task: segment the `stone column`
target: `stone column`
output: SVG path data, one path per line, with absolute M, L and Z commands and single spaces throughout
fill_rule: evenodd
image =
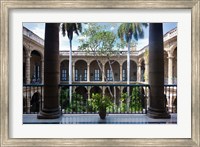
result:
M 106 64 L 102 63 L 102 82 L 105 82 L 105 65 Z
M 164 93 L 164 59 L 163 40 L 163 28 L 162 23 L 150 23 L 149 28 L 149 75 L 150 95 L 150 105 L 148 109 L 147 115 L 152 118 L 170 118 L 170 115 L 167 113 L 166 109 Z
M 144 76 L 146 84 L 147 83 L 149 83 L 149 65 L 148 61 L 145 61 L 145 71 Z
M 45 83 L 44 82 L 44 59 L 42 59 L 41 62 L 41 84 Z
M 140 82 L 141 82 L 141 65 L 142 64 L 138 63 L 137 70 L 138 74 L 137 72 L 137 81 Z
M 88 99 L 90 99 L 90 89 L 92 88 L 88 87 L 87 89 L 88 91 Z
M 168 84 L 173 84 L 173 59 L 174 57 L 173 56 L 169 54 L 168 57 Z
M 44 105 L 42 109 L 39 113 L 37 117 L 40 119 L 52 119 L 59 118 L 61 114 L 61 112 L 59 104 L 59 86 L 58 88 L 59 82 L 59 35 L 59 23 L 46 23 L 45 26 L 45 31 L 44 60 Z
M 30 84 L 30 59 L 31 57 L 29 53 L 28 52 L 25 58 L 26 58 L 25 74 L 26 81 L 25 82 L 26 84 Z
M 122 69 L 123 71 L 122 67 L 122 64 L 120 64 L 120 81 L 123 81 L 123 77 L 122 72 L 123 74 Z
M 90 80 L 90 64 L 88 62 L 87 67 L 87 82 L 91 81 Z

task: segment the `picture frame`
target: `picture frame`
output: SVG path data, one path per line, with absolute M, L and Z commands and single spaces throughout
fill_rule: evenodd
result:
M 199 65 L 200 63 L 200 47 L 199 43 L 200 37 L 200 30 L 199 32 L 200 24 L 200 0 L 172 1 L 168 1 L 164 0 L 158 1 L 115 1 L 112 0 L 108 1 L 95 1 L 91 0 L 71 1 L 22 1 L 14 0 L 16 1 L 2 0 L 1 3 L 1 32 L 0 67 L 0 78 L 1 88 L 0 92 L 1 102 L 1 113 L 0 111 L 1 119 L 1 146 L 200 146 L 199 123 L 200 125 L 199 110 L 200 104 L 199 99 L 200 95 L 199 91 L 200 87 L 200 77 L 199 79 L 200 71 Z M 122 138 L 118 139 L 112 138 L 106 138 L 102 139 L 98 138 L 94 139 L 57 139 L 53 138 L 43 139 L 19 139 L 9 138 L 9 130 L 13 129 L 9 127 L 9 83 L 9 74 L 9 9 L 23 9 L 28 8 L 35 9 L 33 8 L 48 9 L 57 9 L 64 8 L 69 9 L 74 8 L 93 9 L 97 9 L 101 8 L 105 9 L 109 8 L 114 9 L 118 8 L 121 9 L 140 9 L 138 8 L 147 9 L 191 9 L 192 13 L 192 67 L 191 71 L 192 75 L 192 93 L 191 97 L 192 101 L 192 121 L 192 137 L 189 139 L 169 139 L 171 138 L 163 139 L 149 139 L 145 138 L 133 139 L 128 139 Z

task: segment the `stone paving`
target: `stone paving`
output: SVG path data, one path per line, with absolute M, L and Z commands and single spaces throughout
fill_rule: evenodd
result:
M 37 119 L 37 114 L 24 114 L 23 117 L 23 124 L 177 124 L 177 114 L 171 114 L 171 118 L 169 119 L 154 119 L 150 118 L 144 114 L 108 114 L 104 120 L 100 119 L 98 114 L 63 114 L 60 118 L 56 119 Z

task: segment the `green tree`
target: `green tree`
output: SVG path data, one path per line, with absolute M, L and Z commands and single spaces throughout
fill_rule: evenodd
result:
M 101 56 L 105 56 L 107 59 L 112 76 L 112 80 L 115 81 L 115 77 L 113 72 L 112 63 L 113 65 L 115 61 L 113 61 L 109 58 L 114 54 L 118 54 L 119 52 L 119 48 L 123 46 L 123 44 L 117 43 L 117 35 L 113 32 L 109 31 L 107 27 L 106 29 L 106 26 L 102 26 L 98 25 L 95 23 L 89 23 L 88 26 L 88 28 L 83 31 L 82 35 L 83 35 L 85 39 L 80 40 L 81 46 L 80 44 L 79 50 L 85 51 L 93 54 L 93 56 L 96 56 L 96 61 L 101 72 L 106 82 L 107 81 L 108 81 L 103 68 L 99 60 L 97 59 Z M 109 86 L 108 88 L 110 93 L 113 98 L 114 96 L 114 103 L 116 103 L 116 90 L 114 90 L 114 95 L 111 91 Z
M 61 28 L 63 36 L 66 36 L 66 31 L 67 33 L 67 34 L 69 41 L 70 47 L 69 62 L 69 84 L 72 84 L 72 45 L 73 35 L 74 33 L 78 35 L 79 35 L 79 32 L 82 32 L 82 27 L 81 23 L 62 23 L 61 26 Z M 69 89 L 70 95 L 69 93 L 70 98 L 70 102 L 71 104 L 72 92 L 72 88 L 70 85 L 70 91 Z
M 144 32 L 143 27 L 147 27 L 147 23 L 123 23 L 119 26 L 118 31 L 118 36 L 121 40 L 122 42 L 126 42 L 128 47 L 127 58 L 127 84 L 130 84 L 130 47 L 131 41 L 133 38 L 135 42 L 137 42 L 139 38 L 143 38 L 144 36 Z M 129 105 L 130 99 L 129 100 L 130 93 L 130 89 L 128 86 L 127 91 L 128 95 L 127 104 L 127 110 L 129 109 Z

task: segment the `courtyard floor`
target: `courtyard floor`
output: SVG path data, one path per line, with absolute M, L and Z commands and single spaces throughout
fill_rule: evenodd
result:
M 23 114 L 23 124 L 177 124 L 177 114 L 171 114 L 171 118 L 169 119 L 154 119 L 150 118 L 144 114 L 108 114 L 104 120 L 100 119 L 98 114 L 63 114 L 60 118 L 56 119 L 37 119 L 37 114 Z

